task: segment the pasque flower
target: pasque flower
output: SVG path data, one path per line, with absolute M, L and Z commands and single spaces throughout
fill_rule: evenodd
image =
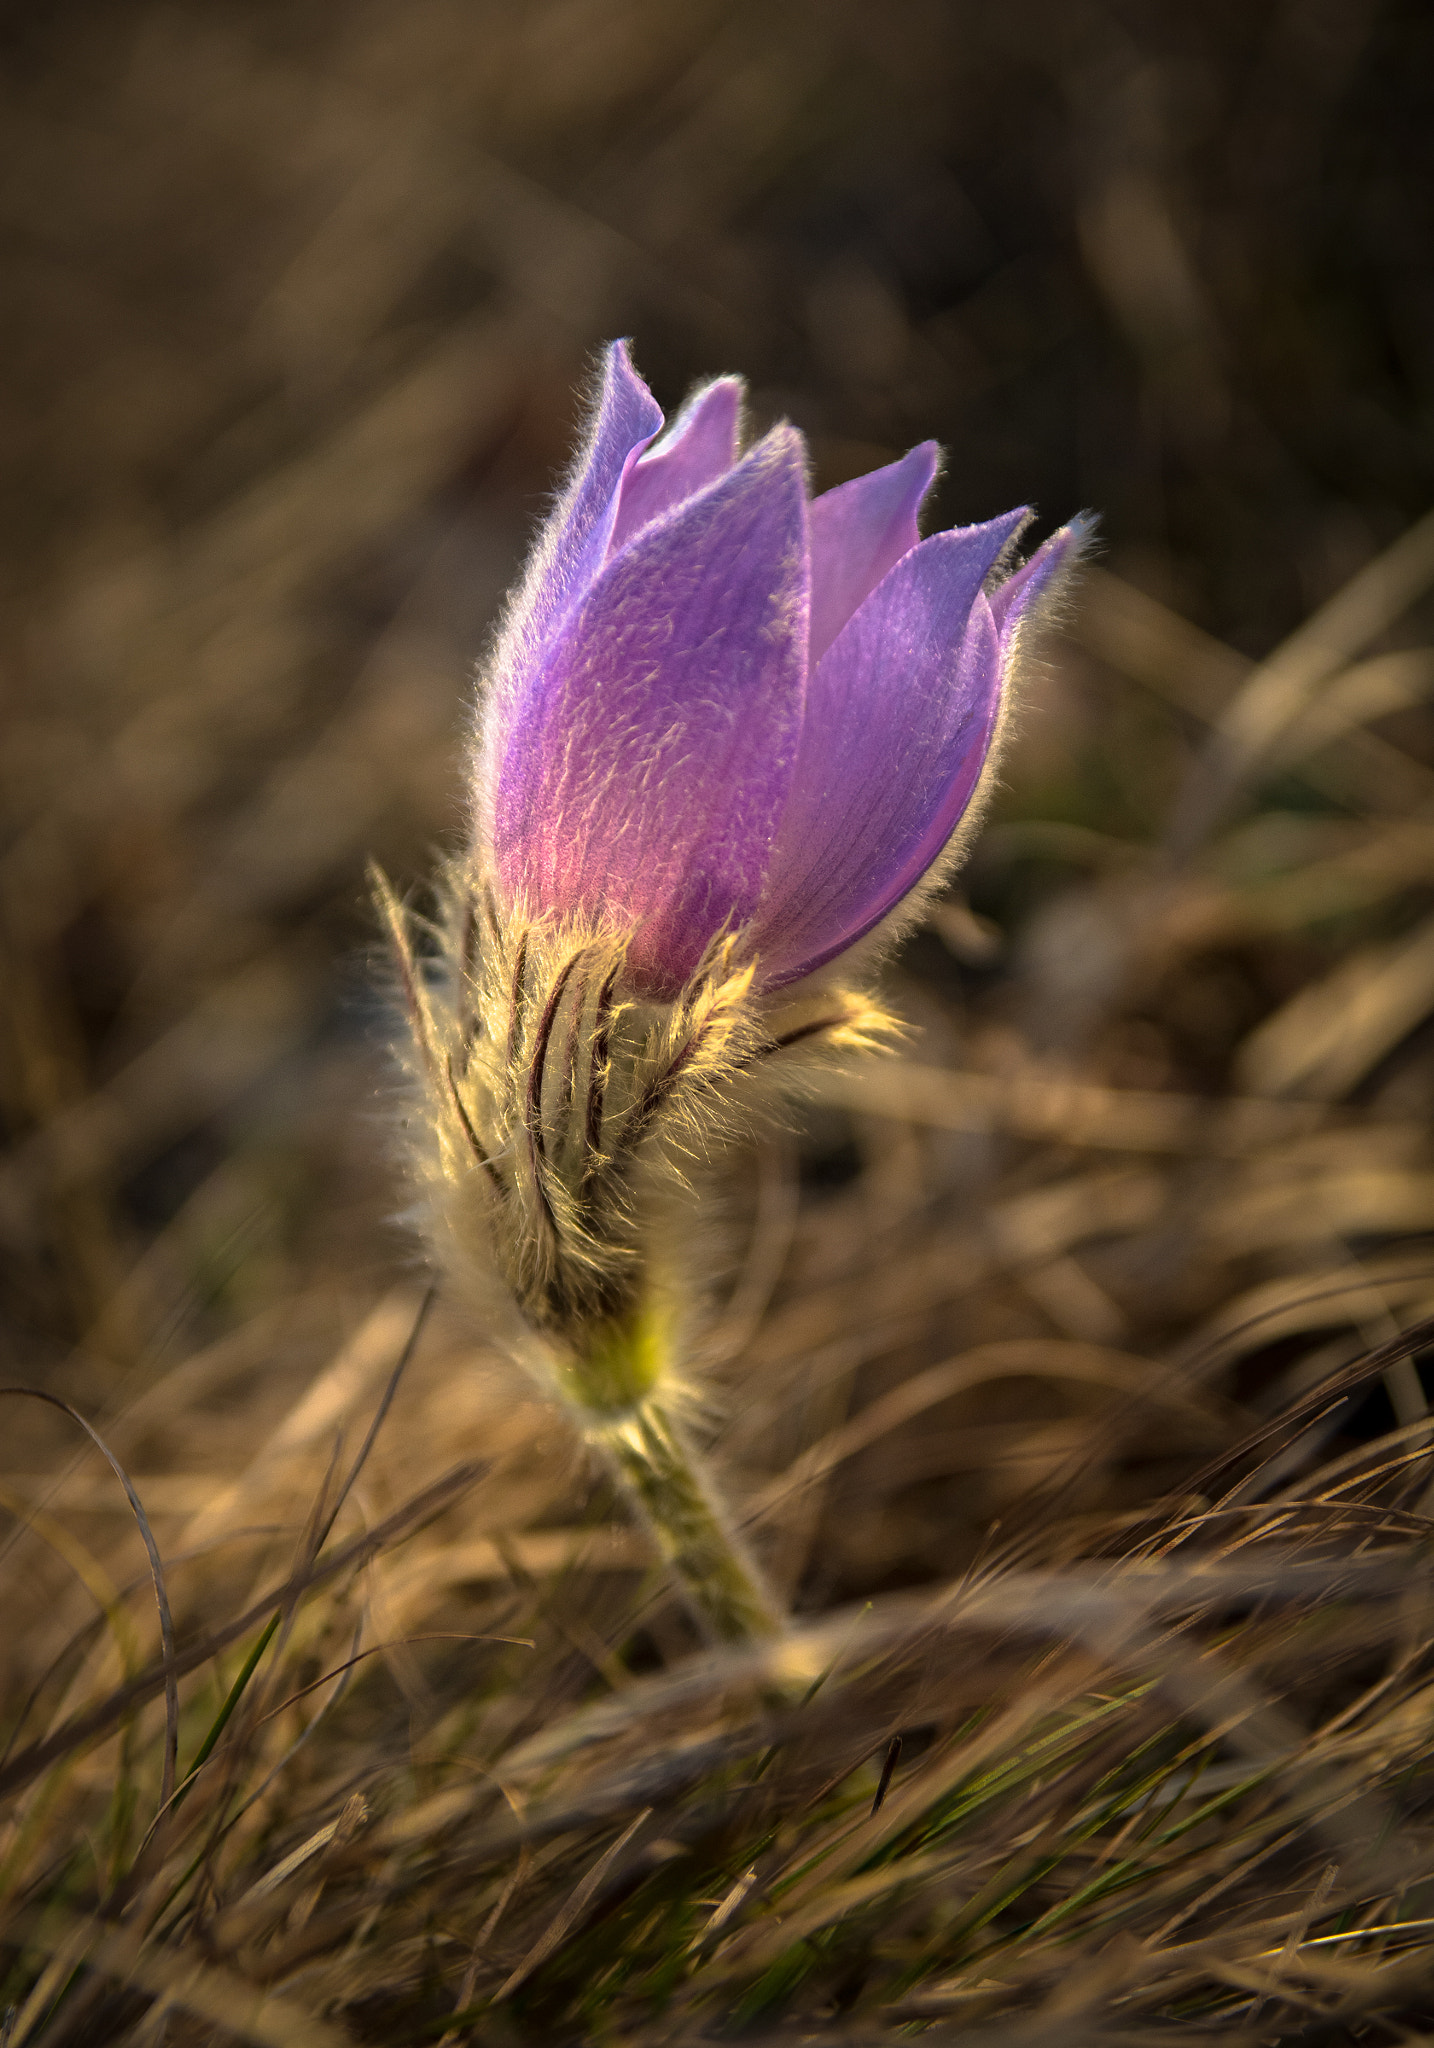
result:
M 649 996 L 674 998 L 718 932 L 741 932 L 761 990 L 785 985 L 833 960 L 882 923 L 940 862 L 976 797 L 1001 721 L 1018 642 L 1080 542 L 1080 522 L 1064 528 L 1002 581 L 1028 509 L 921 538 L 916 520 L 939 467 L 934 443 L 811 500 L 802 435 L 783 424 L 740 454 L 741 381 L 724 377 L 697 391 L 662 438 L 663 416 L 620 342 L 605 353 L 600 394 L 572 478 L 540 540 L 498 646 L 478 733 L 476 838 L 505 907 L 599 920 L 628 934 L 628 973 Z
M 777 1625 L 777 1611 L 687 1439 L 689 1326 L 701 1302 L 694 1161 L 749 1108 L 765 1077 L 822 1049 L 876 1044 L 892 1022 L 850 975 L 859 944 L 920 897 L 974 816 L 1027 634 L 1080 542 L 1076 523 L 1010 570 L 1025 510 L 921 539 L 917 515 L 938 469 L 934 444 L 811 500 L 802 437 L 784 424 L 740 452 L 741 382 L 724 377 L 698 390 L 662 438 L 663 417 L 620 342 L 609 347 L 586 440 L 499 633 L 479 703 L 472 838 L 441 880 L 438 916 L 418 927 L 379 878 L 409 1024 L 415 1102 L 407 1126 L 429 1239 L 447 1275 L 617 1469 L 709 1629 L 734 1638 Z

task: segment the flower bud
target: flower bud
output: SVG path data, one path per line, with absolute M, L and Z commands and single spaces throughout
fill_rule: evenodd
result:
M 741 452 L 741 383 L 726 377 L 697 390 L 669 429 L 622 343 L 609 346 L 586 440 L 507 613 L 485 679 L 477 730 L 471 846 L 449 873 L 436 973 L 419 968 L 398 906 L 386 895 L 433 1135 L 425 1166 L 444 1263 L 460 1274 L 486 1263 L 549 1347 L 559 1392 L 616 1411 L 641 1400 L 649 1321 L 671 1314 L 662 1229 L 686 1155 L 731 1112 L 740 1080 L 794 1045 L 874 1043 L 888 1020 L 833 979 L 870 935 L 887 931 L 940 874 L 987 784 L 1019 654 L 1082 540 L 1077 521 L 1008 573 L 1027 510 L 921 538 L 917 517 L 939 467 L 935 444 L 812 499 L 802 435 L 783 424 Z

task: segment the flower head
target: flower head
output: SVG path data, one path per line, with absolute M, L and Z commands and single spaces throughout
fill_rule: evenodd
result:
M 824 973 L 937 875 L 987 776 L 1022 637 L 1080 542 L 1079 526 L 1066 527 L 1012 574 L 1006 572 L 1026 511 L 921 539 L 917 515 L 938 467 L 932 443 L 811 501 L 801 435 L 785 424 L 740 452 L 741 383 L 726 377 L 698 390 L 669 429 L 621 343 L 609 347 L 588 437 L 511 606 L 491 664 L 478 727 L 474 842 L 446 871 L 438 915 L 421 937 L 385 884 L 379 893 L 396 951 L 423 1114 L 409 1120 L 434 1241 L 448 1270 L 465 1281 L 494 1277 L 562 1374 L 577 1372 L 588 1408 L 628 1402 L 636 1326 L 691 1293 L 690 1246 L 676 1255 L 692 1163 L 804 1057 L 882 1043 L 894 1021 L 859 988 Z
M 674 999 L 719 934 L 739 934 L 759 990 L 781 987 L 835 959 L 882 923 L 939 864 L 978 794 L 1006 704 L 1019 641 L 1081 543 L 1081 521 L 1064 528 L 1002 581 L 1028 509 L 921 539 L 917 514 L 938 470 L 937 447 L 926 442 L 895 462 L 811 500 L 802 435 L 786 424 L 740 452 L 741 382 L 723 377 L 696 392 L 669 429 L 621 342 L 607 348 L 597 405 L 570 481 L 541 538 L 500 639 L 481 716 L 475 777 L 477 852 L 505 910 L 579 920 L 623 934 L 631 983 L 650 998 Z

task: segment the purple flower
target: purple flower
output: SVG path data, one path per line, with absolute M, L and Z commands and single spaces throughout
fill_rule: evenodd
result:
M 673 997 L 719 931 L 743 929 L 763 988 L 787 983 L 833 959 L 877 926 L 938 862 L 975 795 L 999 720 L 1019 636 L 1081 542 L 1080 521 L 1056 533 L 1021 569 L 998 580 L 1029 510 L 921 539 L 916 518 L 939 465 L 934 443 L 810 501 L 802 435 L 785 423 L 740 454 L 741 381 L 724 377 L 695 392 L 662 439 L 663 416 L 620 342 L 607 348 L 599 399 L 571 479 L 541 537 L 502 634 L 481 716 L 476 773 L 478 842 L 504 904 L 529 916 L 552 911 L 628 930 L 630 973 L 648 995 Z

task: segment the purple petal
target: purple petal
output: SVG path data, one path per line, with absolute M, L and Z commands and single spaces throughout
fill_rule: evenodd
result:
M 810 661 L 815 666 L 852 614 L 883 578 L 920 539 L 916 516 L 939 467 L 939 451 L 935 442 L 925 442 L 894 463 L 826 492 L 813 503 L 810 513 L 812 565 L 812 619 Z
M 985 525 L 934 535 L 904 557 L 850 620 L 809 680 L 805 722 L 791 798 L 772 857 L 771 880 L 758 914 L 759 973 L 765 985 L 788 981 L 821 965 L 871 930 L 905 896 L 942 852 L 976 788 L 999 711 L 1003 666 L 995 624 L 980 586 L 1028 514 L 1022 509 Z
M 716 932 L 750 917 L 762 891 L 776 828 L 790 787 L 800 727 L 809 610 L 803 444 L 795 429 L 775 429 L 734 470 L 615 555 L 553 648 L 529 707 L 510 735 L 496 793 L 493 849 L 503 892 L 533 908 L 612 917 L 637 928 L 629 957 L 637 981 L 652 994 L 674 994 Z
M 622 488 L 608 552 L 615 552 L 645 526 L 729 471 L 736 458 L 744 386 L 738 377 L 724 377 L 693 394 L 660 442 L 646 450 L 629 469 Z
M 632 366 L 625 340 L 608 344 L 603 360 L 601 381 L 587 432 L 567 484 L 535 546 L 503 626 L 483 698 L 474 778 L 476 835 L 480 843 L 492 837 L 496 779 L 510 729 L 524 716 L 524 705 L 534 689 L 549 642 L 599 572 L 608 548 L 624 475 L 640 451 L 660 429 L 664 415 Z
M 625 474 L 663 424 L 663 414 L 631 363 L 626 341 L 610 343 L 605 353 L 601 386 L 590 429 L 568 484 L 548 524 L 525 578 L 524 597 L 532 587 L 535 597 L 534 622 L 540 630 L 555 623 L 578 600 L 597 575 L 607 554 Z
M 990 595 L 992 613 L 1005 652 L 1012 644 L 1023 620 L 1039 608 L 1042 599 L 1053 589 L 1089 540 L 1095 521 L 1082 514 L 1047 539 L 1015 573 Z

